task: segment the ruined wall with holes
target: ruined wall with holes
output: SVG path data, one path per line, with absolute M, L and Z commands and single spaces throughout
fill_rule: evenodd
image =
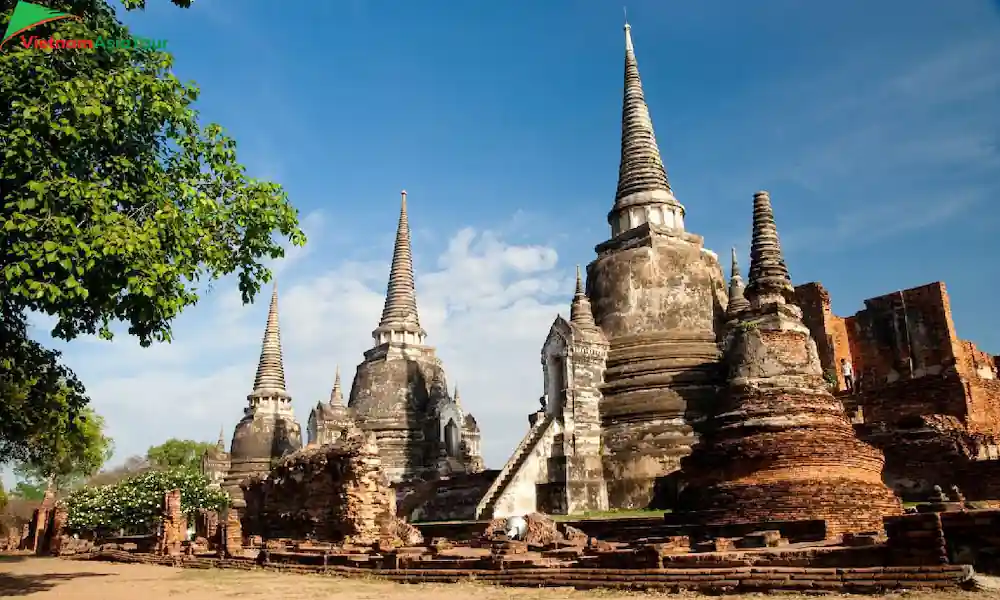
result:
M 796 287 L 796 299 L 803 311 L 803 319 L 816 340 L 824 371 L 836 374 L 840 397 L 855 420 L 861 438 L 882 450 L 886 456 L 885 479 L 904 499 L 920 499 L 935 485 L 958 484 L 979 500 L 995 492 L 977 480 L 978 474 L 989 466 L 972 464 L 982 459 L 1000 458 L 1000 389 L 996 359 L 957 335 L 945 284 L 938 282 L 865 300 L 864 309 L 846 319 L 832 314 L 829 295 L 819 282 Z M 851 361 L 857 380 L 854 393 L 846 394 L 839 361 L 845 358 Z
M 266 539 L 284 538 L 321 540 L 335 542 L 374 543 L 395 526 L 395 494 L 382 470 L 378 449 L 372 434 L 354 436 L 333 444 L 308 448 L 286 457 L 266 476 L 254 475 L 242 484 L 246 506 L 242 519 L 243 536 L 259 535 Z

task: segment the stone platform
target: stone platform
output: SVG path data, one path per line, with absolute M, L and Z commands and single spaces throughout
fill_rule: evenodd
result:
M 511 561 L 488 568 L 467 568 L 454 558 L 425 560 L 421 568 L 392 566 L 390 557 L 356 557 L 351 564 L 330 564 L 329 556 L 320 556 L 321 564 L 303 561 L 300 556 L 270 552 L 266 562 L 244 559 L 222 559 L 210 557 L 170 557 L 105 550 L 72 557 L 78 560 L 101 560 L 204 569 L 219 568 L 248 570 L 260 568 L 286 572 L 342 575 L 347 576 L 373 576 L 402 583 L 454 583 L 473 579 L 479 582 L 520 587 L 573 587 L 579 589 L 607 588 L 612 589 L 675 591 L 688 590 L 706 593 L 737 593 L 774 590 L 832 592 L 877 593 L 900 589 L 960 589 L 974 586 L 974 570 L 968 565 L 945 565 L 913 567 L 827 568 L 730 566 L 683 568 L 587 568 L 539 567 L 534 562 L 534 557 Z

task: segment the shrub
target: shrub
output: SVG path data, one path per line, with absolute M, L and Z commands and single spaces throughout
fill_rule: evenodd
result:
M 161 519 L 164 494 L 173 489 L 180 489 L 182 510 L 191 520 L 198 509 L 220 510 L 228 505 L 228 496 L 221 490 L 208 488 L 208 480 L 201 474 L 182 469 L 164 471 L 148 471 L 127 478 L 117 483 L 98 487 L 86 487 L 78 490 L 65 499 L 68 529 L 75 531 L 113 531 L 122 529 L 138 533 L 152 531 Z

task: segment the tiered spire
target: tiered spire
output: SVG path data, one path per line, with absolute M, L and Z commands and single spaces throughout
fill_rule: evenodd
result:
M 217 449 L 224 452 L 225 448 L 224 426 L 220 428 L 219 437 L 217 441 Z
M 570 311 L 570 322 L 575 325 L 582 328 L 589 329 L 596 328 L 596 324 L 594 320 L 591 305 L 589 299 L 585 294 L 582 276 L 580 266 L 577 264 L 576 277 L 576 288 Z
M 753 307 L 772 302 L 783 303 L 791 300 L 794 292 L 789 273 L 783 257 L 769 194 L 765 191 L 759 191 L 754 196 L 753 229 L 749 283 L 744 293 Z
M 460 397 L 458 385 L 456 383 L 454 390 L 453 396 L 453 400 L 454 404 L 460 406 Z
M 381 332 L 403 331 L 415 333 L 421 338 L 426 334 L 420 326 L 417 308 L 410 236 L 407 211 L 407 193 L 404 189 L 401 193 L 401 206 L 384 308 L 379 326 L 373 334 L 378 344 Z
M 734 246 L 731 251 L 731 276 L 729 288 L 729 302 L 727 308 L 727 315 L 732 317 L 743 311 L 750 307 L 750 303 L 746 299 L 744 295 L 744 287 L 737 258 L 736 248 Z
M 608 220 L 613 219 L 617 211 L 630 205 L 657 203 L 680 207 L 672 192 L 657 143 L 651 118 L 645 99 L 631 36 L 631 26 L 625 22 L 625 70 L 622 119 L 621 152 L 619 176 L 614 208 Z
M 280 330 L 278 312 L 278 294 L 277 285 L 275 282 L 273 289 L 261 351 L 252 394 L 253 397 L 263 397 L 274 396 L 287 397 L 280 336 Z
M 338 365 L 335 372 L 335 379 L 329 402 L 333 406 L 343 406 L 343 397 L 341 379 L 340 370 Z

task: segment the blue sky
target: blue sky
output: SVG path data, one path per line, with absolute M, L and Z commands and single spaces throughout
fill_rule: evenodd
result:
M 311 243 L 278 265 L 288 383 L 303 423 L 310 407 L 327 395 L 338 363 L 348 383 L 378 321 L 401 190 L 408 190 L 421 317 L 467 407 L 482 424 L 487 465 L 498 469 L 524 432 L 542 386 L 538 352 L 556 312 L 567 312 L 575 264 L 591 262 L 594 246 L 609 237 L 606 215 L 613 201 L 618 163 L 624 49 L 621 1 L 477 2 L 198 0 L 189 11 L 153 0 L 146 11 L 124 17 L 138 36 L 167 39 L 180 77 L 200 83 L 202 118 L 223 124 L 239 142 L 239 153 L 253 175 L 281 182 L 302 214 Z M 723 257 L 738 244 L 745 268 L 753 192 L 770 190 L 794 282 L 820 281 L 832 292 L 835 313 L 846 315 L 863 308 L 862 299 L 938 280 L 947 282 L 959 334 L 993 353 L 1000 353 L 1000 318 L 995 305 L 1000 269 L 1000 216 L 995 201 L 1000 189 L 1000 5 L 984 0 L 850 0 L 823 3 L 788 0 L 671 2 L 634 0 L 627 6 L 645 91 L 674 192 L 687 209 L 687 226 Z M 221 425 L 229 438 L 251 388 L 266 302 L 241 308 L 231 283 L 224 282 L 178 321 L 175 344 L 144 350 L 125 336 L 111 343 L 83 339 L 66 347 L 68 361 L 89 384 L 97 409 L 107 417 L 120 459 L 172 436 L 214 439 Z

